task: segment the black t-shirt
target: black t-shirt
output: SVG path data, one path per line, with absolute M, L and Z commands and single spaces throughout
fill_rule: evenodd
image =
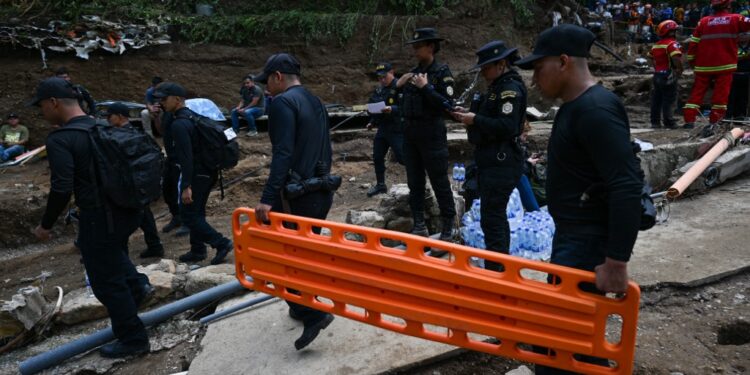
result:
M 269 123 L 269 134 L 272 144 L 272 159 L 269 176 L 261 197 L 261 203 L 273 205 L 280 193 L 282 187 L 287 181 L 289 170 L 295 171 L 303 180 L 314 176 L 315 166 L 318 161 L 324 162 L 327 167 L 326 173 L 330 172 L 332 160 L 332 152 L 329 135 L 329 125 L 328 114 L 325 107 L 320 100 L 300 84 L 289 88 L 281 94 L 275 96 L 268 109 Z
M 80 116 L 71 119 L 59 129 L 52 132 L 48 135 L 46 142 L 46 149 L 50 166 L 50 191 L 45 212 L 42 219 L 42 228 L 50 229 L 69 202 L 71 195 L 75 193 L 75 205 L 82 209 L 90 209 L 98 207 L 100 202 L 97 198 L 97 189 L 94 180 L 91 147 L 89 136 L 86 132 L 78 130 L 69 130 L 64 127 L 74 123 L 82 123 L 93 128 L 95 120 L 87 116 Z
M 599 85 L 594 85 L 574 100 L 561 106 L 556 116 L 548 145 L 547 194 L 550 212 L 556 223 L 574 228 L 578 225 L 585 226 L 589 232 L 591 228 L 601 228 L 600 233 L 607 236 L 607 256 L 614 259 L 628 261 L 639 230 L 641 210 L 640 200 L 643 184 L 640 172 L 630 141 L 629 121 L 624 107 L 617 96 Z M 598 185 L 597 194 L 585 203 L 581 201 L 581 195 L 594 185 Z

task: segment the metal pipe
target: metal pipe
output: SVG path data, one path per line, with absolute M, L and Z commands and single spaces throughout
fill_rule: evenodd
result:
M 274 296 L 268 295 L 264 295 L 253 299 L 230 307 L 221 311 L 215 313 L 204 317 L 200 319 L 200 324 L 207 324 L 213 321 L 238 311 L 275 298 Z
M 673 199 L 681 195 L 693 182 L 706 169 L 726 150 L 734 144 L 735 140 L 741 137 L 745 132 L 739 128 L 735 128 L 723 136 L 706 154 L 702 157 L 682 176 L 667 190 L 667 198 Z
M 69 358 L 88 351 L 115 339 L 112 329 L 108 327 L 85 337 L 75 340 L 49 351 L 27 359 L 20 363 L 19 370 L 22 375 L 35 374 L 43 370 L 56 365 Z M 145 326 L 155 325 L 164 321 L 175 315 L 196 307 L 207 304 L 219 298 L 227 296 L 246 289 L 236 280 L 187 297 L 156 309 L 139 315 L 140 318 Z

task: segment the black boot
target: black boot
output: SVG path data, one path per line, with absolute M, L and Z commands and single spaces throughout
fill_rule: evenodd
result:
M 413 212 L 414 225 L 411 234 L 417 235 L 419 236 L 428 237 L 429 233 L 426 227 L 424 216 L 424 212 Z
M 201 254 L 194 252 L 190 251 L 178 257 L 180 261 L 186 263 L 196 263 L 205 260 L 207 256 L 205 253 Z
M 150 351 L 150 345 L 147 341 L 145 344 L 125 344 L 118 340 L 116 341 L 102 346 L 99 350 L 101 356 L 107 358 L 119 358 L 147 353 Z
M 220 264 L 224 262 L 224 260 L 228 254 L 234 247 L 232 242 L 229 242 L 227 245 L 220 249 L 217 249 L 217 252 L 215 256 L 211 261 L 211 265 L 216 265 Z
M 179 217 L 173 216 L 169 223 L 162 228 L 162 233 L 167 233 L 174 229 L 175 229 L 181 226 L 181 221 Z
M 443 226 L 441 231 L 440 240 L 451 242 L 454 236 L 453 230 L 454 224 L 454 218 L 452 217 L 450 218 L 444 217 L 442 221 Z
M 377 183 L 377 184 L 373 186 L 368 190 L 367 194 L 368 198 L 379 194 L 387 193 L 387 186 L 383 183 Z
M 164 250 L 163 246 L 158 246 L 160 247 L 156 247 L 148 248 L 140 253 L 139 256 L 141 258 L 145 258 L 160 257 L 164 256 Z
M 320 319 L 314 322 L 310 323 L 305 323 L 302 335 L 295 341 L 294 345 L 297 350 L 300 350 L 307 346 L 319 335 L 320 331 L 326 328 L 334 320 L 334 316 L 330 314 L 326 313 Z

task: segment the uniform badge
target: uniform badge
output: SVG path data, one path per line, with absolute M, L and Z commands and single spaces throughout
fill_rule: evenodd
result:
M 513 104 L 509 102 L 506 102 L 502 107 L 502 113 L 506 115 L 512 113 L 513 109 Z
M 517 95 L 518 94 L 514 91 L 510 90 L 506 91 L 502 91 L 500 95 L 501 99 L 511 98 L 515 98 Z
M 498 98 L 497 97 L 495 93 L 491 93 L 488 98 L 489 101 L 494 101 Z
M 453 96 L 453 90 L 452 86 L 449 86 L 446 88 L 446 92 L 448 96 Z
M 394 101 L 393 98 L 389 98 L 388 101 L 389 104 L 393 104 Z

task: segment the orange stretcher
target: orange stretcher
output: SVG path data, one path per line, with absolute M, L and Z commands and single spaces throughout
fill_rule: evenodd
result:
M 237 278 L 244 286 L 300 304 L 400 333 L 474 350 L 582 373 L 601 374 L 628 374 L 632 372 L 640 291 L 632 280 L 624 297 L 603 296 L 582 290 L 580 285 L 594 282 L 594 273 L 496 253 L 403 233 L 306 218 L 278 213 L 270 213 L 270 224 L 259 224 L 252 209 L 238 208 L 232 215 Z M 471 256 L 504 264 L 504 272 L 489 271 L 472 265 Z M 610 366 L 596 365 L 581 361 L 580 355 L 608 359 Z M 428 248 L 449 251 L 447 259 L 430 257 L 423 252 Z M 558 281 L 553 285 L 528 275 L 553 275 Z

